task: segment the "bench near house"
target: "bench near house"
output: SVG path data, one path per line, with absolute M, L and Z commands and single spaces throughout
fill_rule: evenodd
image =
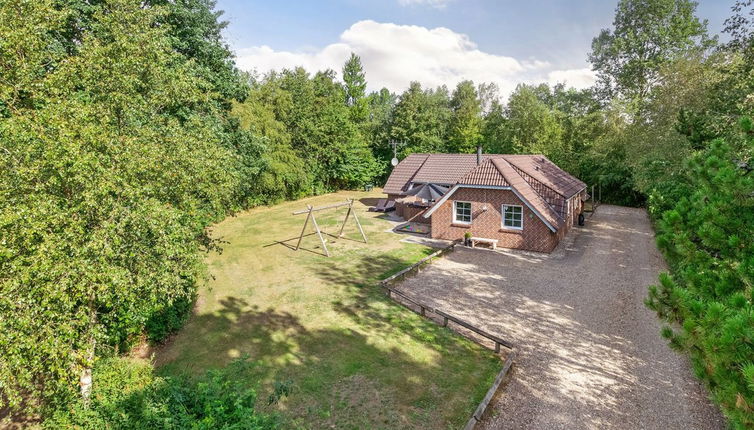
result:
M 451 240 L 463 239 L 465 233 L 470 232 L 472 237 L 497 240 L 496 246 L 542 252 L 551 252 L 574 224 L 583 210 L 583 202 L 587 199 L 586 184 L 566 172 L 542 155 L 520 155 L 482 154 L 480 149 L 476 154 L 412 154 L 401 161 L 394 169 L 383 188 L 389 199 L 396 202 L 396 213 L 408 221 L 429 224 L 431 238 Z M 416 187 L 425 187 L 432 183 L 434 188 L 448 191 L 434 199 L 424 199 L 410 195 Z

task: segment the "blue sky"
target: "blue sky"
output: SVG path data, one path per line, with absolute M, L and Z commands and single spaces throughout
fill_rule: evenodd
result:
M 592 78 L 587 60 L 592 38 L 603 28 L 610 27 L 617 1 L 582 0 L 539 0 L 526 2 L 507 0 L 396 0 L 372 1 L 343 0 L 321 1 L 276 1 L 218 0 L 217 8 L 225 11 L 224 19 L 230 22 L 224 36 L 238 56 L 239 67 L 264 72 L 268 69 L 303 65 L 309 69 L 331 68 L 338 70 L 351 50 L 362 56 L 371 90 L 386 86 L 395 92 L 405 88 L 411 80 L 418 80 L 429 85 L 445 84 L 451 86 L 461 79 L 485 80 L 497 82 L 503 96 L 520 82 L 563 81 L 578 87 L 588 85 Z M 708 19 L 710 32 L 719 33 L 734 1 L 701 1 L 697 12 L 700 17 Z

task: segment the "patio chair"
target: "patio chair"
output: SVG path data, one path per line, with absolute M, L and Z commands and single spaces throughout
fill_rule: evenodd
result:
M 372 207 L 369 208 L 368 211 L 376 211 L 381 212 L 379 211 L 384 211 L 385 207 L 385 202 L 386 204 L 387 199 L 383 198 L 379 199 L 376 206 Z

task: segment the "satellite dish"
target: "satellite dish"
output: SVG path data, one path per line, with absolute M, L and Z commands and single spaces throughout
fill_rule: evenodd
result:
M 397 166 L 399 164 L 399 160 L 398 159 L 394 157 L 393 159 L 392 157 L 391 164 L 393 166 Z

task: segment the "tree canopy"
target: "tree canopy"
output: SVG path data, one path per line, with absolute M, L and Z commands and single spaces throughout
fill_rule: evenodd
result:
M 652 89 L 659 84 L 660 68 L 678 56 L 691 50 L 708 47 L 711 42 L 707 35 L 707 22 L 699 20 L 695 14 L 696 2 L 689 0 L 621 0 L 618 4 L 612 30 L 604 28 L 592 43 L 592 51 L 589 57 L 594 70 L 598 73 L 600 88 L 607 98 L 617 97 L 630 105 L 632 111 L 639 111 L 643 109 L 642 103 L 648 98 Z

